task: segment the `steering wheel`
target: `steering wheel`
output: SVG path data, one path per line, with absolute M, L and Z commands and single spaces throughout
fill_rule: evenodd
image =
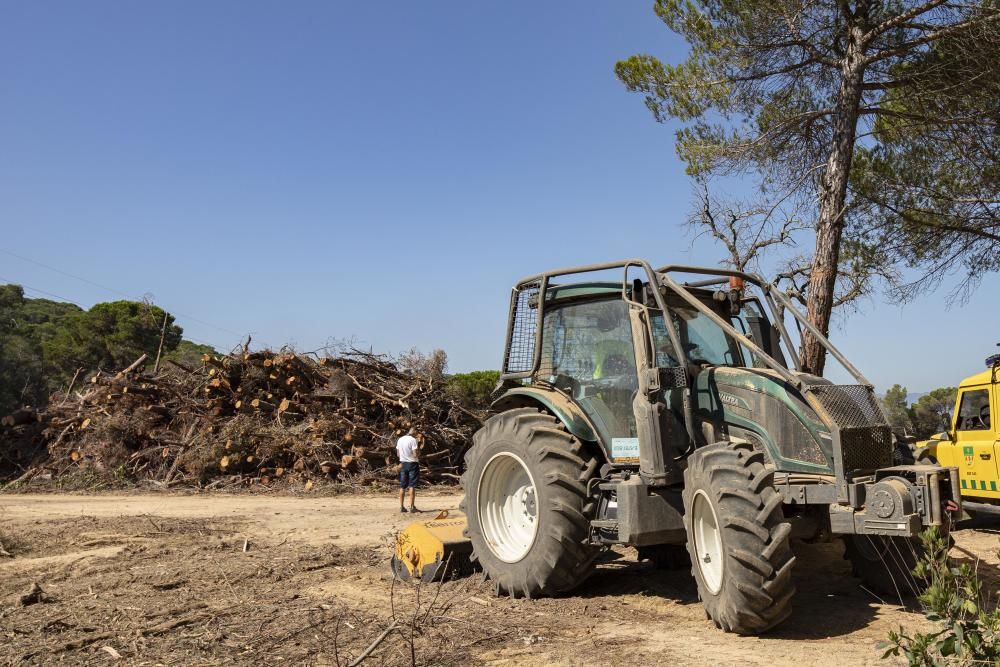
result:
M 594 390 L 605 391 L 631 391 L 633 387 L 637 387 L 637 378 L 632 374 L 621 375 L 601 378 L 587 381 L 586 384 Z
M 619 388 L 619 377 L 602 377 L 586 381 L 586 384 L 593 389 L 602 390 L 611 390 Z
M 990 429 L 990 408 L 988 404 L 984 404 L 979 411 L 978 420 L 981 426 L 985 429 Z

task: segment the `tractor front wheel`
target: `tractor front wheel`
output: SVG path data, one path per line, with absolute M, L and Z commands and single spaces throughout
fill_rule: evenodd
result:
M 859 578 L 866 587 L 876 593 L 901 599 L 918 595 L 923 587 L 912 572 L 925 550 L 919 538 L 894 537 L 871 535 L 851 535 L 844 537 L 845 557 L 851 562 L 854 575 Z
M 466 453 L 466 471 L 461 478 L 465 496 L 461 504 L 468 522 L 467 534 L 473 545 L 473 558 L 496 584 L 498 593 L 507 593 L 515 597 L 533 597 L 557 594 L 573 588 L 589 575 L 600 548 L 586 544 L 595 503 L 587 497 L 587 482 L 597 474 L 598 460 L 587 453 L 582 443 L 567 432 L 557 419 L 534 408 L 518 408 L 495 415 L 475 434 L 473 447 Z
M 764 455 L 747 444 L 725 442 L 702 448 L 688 458 L 683 495 L 689 554 L 700 597 L 710 618 L 723 630 L 740 634 L 757 634 L 772 628 L 790 615 L 792 598 L 795 591 L 791 576 L 794 560 L 789 544 L 790 525 L 784 520 L 781 497 L 772 486 L 773 473 L 765 467 Z

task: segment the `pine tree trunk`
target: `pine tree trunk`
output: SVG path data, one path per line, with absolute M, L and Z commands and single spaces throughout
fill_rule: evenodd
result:
M 831 150 L 821 182 L 819 215 L 817 224 L 815 253 L 807 291 L 807 317 L 824 335 L 828 335 L 839 261 L 840 247 L 844 223 L 848 181 L 853 155 L 864 74 L 864 47 L 862 41 L 864 31 L 858 20 L 849 29 L 849 39 L 841 70 L 842 77 L 837 100 L 836 115 L 834 119 Z M 803 332 L 800 360 L 805 371 L 818 375 L 824 374 L 826 349 L 808 332 Z

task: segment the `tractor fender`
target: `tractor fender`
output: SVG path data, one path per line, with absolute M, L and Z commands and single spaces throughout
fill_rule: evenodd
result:
M 499 412 L 520 407 L 542 407 L 558 418 L 569 432 L 580 440 L 597 444 L 603 458 L 608 459 L 606 451 L 594 427 L 584 412 L 568 397 L 553 389 L 526 386 L 508 390 L 491 404 L 492 411 Z

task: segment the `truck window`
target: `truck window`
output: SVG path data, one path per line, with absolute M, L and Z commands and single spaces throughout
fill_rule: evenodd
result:
M 983 389 L 963 391 L 960 405 L 956 428 L 960 431 L 972 431 L 987 430 L 991 429 L 990 414 L 990 408 L 988 390 Z

